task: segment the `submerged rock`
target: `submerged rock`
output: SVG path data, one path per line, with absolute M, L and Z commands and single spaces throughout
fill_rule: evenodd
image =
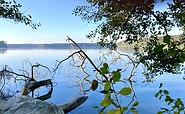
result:
M 0 114 L 64 114 L 63 109 L 58 106 L 54 105 L 54 104 L 43 101 L 26 96 L 23 96 L 19 97 L 12 97 L 1 101 L 0 106 Z

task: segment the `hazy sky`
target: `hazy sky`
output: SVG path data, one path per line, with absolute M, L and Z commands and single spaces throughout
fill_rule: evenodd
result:
M 0 41 L 3 40 L 7 41 L 8 44 L 15 43 L 61 43 L 65 42 L 66 36 L 67 35 L 73 39 L 77 42 L 83 42 L 83 43 L 92 41 L 85 37 L 90 31 L 95 29 L 97 25 L 93 24 L 88 24 L 87 22 L 83 22 L 80 18 L 80 17 L 72 15 L 72 12 L 74 8 L 78 5 L 82 5 L 86 4 L 86 0 L 16 0 L 18 4 L 19 2 L 24 7 L 20 10 L 26 13 L 24 14 L 28 14 L 32 15 L 34 21 L 37 22 L 41 22 L 42 27 L 40 27 L 36 30 L 34 30 L 30 27 L 20 23 L 16 24 L 8 20 L 2 19 L 0 19 Z M 178 29 L 176 29 L 171 33 L 174 34 L 179 34 Z M 164 7 L 162 6 L 158 6 L 162 8 Z

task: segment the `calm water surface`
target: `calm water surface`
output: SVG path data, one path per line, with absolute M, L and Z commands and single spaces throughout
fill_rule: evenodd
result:
M 159 111 L 161 107 L 166 107 L 164 100 L 160 100 L 153 95 L 158 92 L 158 88 L 161 81 L 164 85 L 163 89 L 167 89 L 169 91 L 172 98 L 181 98 L 185 102 L 185 81 L 181 79 L 185 74 L 178 75 L 164 74 L 166 75 L 156 77 L 153 83 L 142 83 L 145 79 L 142 74 L 143 70 L 143 66 L 139 66 L 136 76 L 133 79 L 137 81 L 137 83 L 133 83 L 133 86 L 136 93 L 136 98 L 137 96 L 140 105 L 136 108 L 140 114 L 154 114 Z M 20 49 L 12 50 L 0 50 L 0 64 L 2 65 L 6 64 L 7 65 L 16 72 L 20 72 L 20 69 L 24 69 L 30 73 L 30 66 L 26 60 L 31 62 L 32 64 L 39 63 L 48 66 L 52 70 L 55 66 L 56 60 L 60 60 L 64 59 L 71 54 L 71 49 L 36 49 L 32 50 L 30 49 L 26 50 Z M 55 104 L 62 104 L 68 102 L 77 97 L 82 95 L 82 93 L 79 93 L 80 86 L 78 86 L 76 76 L 80 78 L 86 76 L 77 69 L 71 66 L 72 60 L 70 59 L 61 64 L 60 68 L 52 79 L 52 73 L 47 72 L 47 70 L 41 68 L 39 71 L 35 70 L 35 78 L 39 80 L 42 79 L 46 79 L 51 78 L 54 83 L 54 88 L 51 99 L 46 100 Z M 100 102 L 104 97 L 104 95 L 99 93 L 100 88 L 95 91 L 91 91 L 87 92 L 88 98 L 86 102 L 82 105 L 74 110 L 69 114 L 93 114 L 98 113 L 97 109 L 93 109 L 92 106 L 100 106 Z M 102 53 L 106 53 L 108 51 L 105 49 L 100 50 L 98 49 L 87 49 L 86 52 L 90 58 L 94 61 L 96 65 L 100 65 L 100 60 L 106 60 L 102 57 Z M 87 79 L 91 80 L 95 78 L 93 68 L 87 61 L 86 66 L 86 71 L 92 75 Z M 122 97 L 121 102 L 123 106 L 127 105 L 129 100 L 131 99 L 131 95 L 127 97 Z M 122 62 L 118 61 L 111 65 L 111 70 L 115 70 Z M 123 52 L 128 54 L 132 54 L 132 51 L 128 49 L 119 49 L 120 52 Z M 113 58 L 117 56 L 114 53 L 108 57 L 106 61 L 110 63 Z M 47 89 L 42 88 L 39 90 L 39 94 L 47 93 Z M 9 89 L 17 89 L 21 90 L 21 86 L 10 86 Z M 129 73 L 130 66 L 128 70 L 127 70 L 121 75 L 127 77 Z M 89 89 L 89 84 L 85 82 L 85 89 Z M 120 89 L 126 85 L 118 84 L 118 89 Z M 119 67 L 124 69 L 124 65 Z M 124 58 L 126 62 L 126 58 Z M 14 82 L 9 82 L 12 83 Z

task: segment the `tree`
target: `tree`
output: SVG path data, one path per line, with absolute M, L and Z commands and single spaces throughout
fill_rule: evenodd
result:
M 106 46 L 110 48 L 115 48 L 118 40 L 123 38 L 123 36 L 126 36 L 125 42 L 132 44 L 133 42 L 140 43 L 141 39 L 143 43 L 147 39 L 145 45 L 139 46 L 135 46 L 136 55 L 141 56 L 141 62 L 150 68 L 153 68 L 151 72 L 156 73 L 157 72 L 163 73 L 163 71 L 173 73 L 175 72 L 177 66 L 185 61 L 185 52 L 184 48 L 185 36 L 185 1 L 183 0 L 138 0 L 88 0 L 89 5 L 81 6 L 77 6 L 75 10 L 74 9 L 74 14 L 81 17 L 84 21 L 96 23 L 101 22 L 97 28 L 86 36 L 89 38 L 95 38 L 98 33 L 98 43 L 102 46 Z M 176 41 L 171 35 L 170 37 L 169 33 L 174 26 L 176 26 L 180 28 L 184 31 L 180 39 Z M 167 4 L 167 9 L 164 11 L 160 11 L 160 9 L 153 10 L 157 3 L 163 3 Z M 163 35 L 163 42 L 159 42 L 158 36 Z
M 86 0 L 90 5 L 78 6 L 73 12 L 76 16 L 80 16 L 83 21 L 87 21 L 89 23 L 100 23 L 96 29 L 90 32 L 87 36 L 87 38 L 97 38 L 97 42 L 102 46 L 106 46 L 112 49 L 116 49 L 117 41 L 125 36 L 125 42 L 131 44 L 135 44 L 134 48 L 135 52 L 134 55 L 140 59 L 135 60 L 129 59 L 132 61 L 133 65 L 130 75 L 127 81 L 131 82 L 130 83 L 130 87 L 124 87 L 118 92 L 115 91 L 114 86 L 116 83 L 122 81 L 121 79 L 120 68 L 116 71 L 109 71 L 109 65 L 106 63 L 104 63 L 98 72 L 103 76 L 105 80 L 101 82 L 104 83 L 104 90 L 105 98 L 101 101 L 100 105 L 104 107 L 100 110 L 100 114 L 108 105 L 112 104 L 118 109 L 114 110 L 109 110 L 108 113 L 122 113 L 126 110 L 128 110 L 128 107 L 132 103 L 131 110 L 135 111 L 134 107 L 139 104 L 136 97 L 135 99 L 135 93 L 132 87 L 132 83 L 131 79 L 133 75 L 133 69 L 137 67 L 138 64 L 144 64 L 146 68 L 146 72 L 144 72 L 147 79 L 152 78 L 156 75 L 164 74 L 164 72 L 177 74 L 182 72 L 184 68 L 183 64 L 185 60 L 185 1 L 183 0 L 121 0 Z M 159 113 L 170 113 L 172 110 L 175 113 L 179 113 L 184 110 L 184 106 L 183 102 L 178 98 L 177 100 L 170 98 L 168 90 L 160 90 L 155 96 L 161 98 L 161 96 L 165 96 L 165 100 L 168 104 L 175 103 L 171 110 L 163 107 Z M 128 105 L 124 107 L 120 106 L 119 102 L 117 98 L 115 99 L 111 97 L 112 94 L 126 96 L 132 93 L 133 93 L 133 99 Z M 180 38 L 176 39 L 175 37 L 169 35 L 169 33 L 175 26 L 179 27 L 183 32 Z M 164 12 L 159 9 L 155 9 L 156 3 L 162 3 L 167 5 L 167 8 Z M 159 88 L 163 87 L 161 83 Z M 130 58 L 128 55 L 123 55 L 126 56 Z M 163 38 L 159 38 L 160 35 Z M 93 108 L 99 108 L 98 106 Z M 132 102 L 135 100 L 133 104 Z
M 0 0 L 0 18 L 11 20 L 12 20 L 17 23 L 18 22 L 25 23 L 23 24 L 31 26 L 34 30 L 35 29 L 40 26 L 40 23 L 34 23 L 32 19 L 31 15 L 23 15 L 25 14 L 21 12 L 20 9 L 22 6 L 21 4 L 17 4 L 15 0 L 8 1 L 4 0 Z

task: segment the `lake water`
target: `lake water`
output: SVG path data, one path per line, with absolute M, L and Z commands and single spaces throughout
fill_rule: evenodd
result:
M 166 74 L 154 78 L 153 82 L 147 83 L 143 83 L 146 79 L 142 74 L 143 70 L 143 66 L 139 66 L 136 75 L 132 78 L 137 82 L 132 84 L 135 91 L 139 104 L 136 108 L 140 114 L 154 114 L 158 112 L 161 107 L 166 107 L 167 105 L 164 101 L 164 99 L 160 100 L 157 98 L 155 98 L 155 93 L 159 92 L 159 85 L 161 81 L 164 87 L 163 88 L 169 90 L 171 98 L 180 98 L 185 102 L 185 81 L 183 80 L 184 74 L 178 75 Z M 77 97 L 84 94 L 80 92 L 80 88 L 77 78 L 81 79 L 86 76 L 76 68 L 72 67 L 73 62 L 71 58 L 61 64 L 53 78 L 51 73 L 45 69 L 41 68 L 34 71 L 36 80 L 41 80 L 51 78 L 54 84 L 54 89 L 51 98 L 46 101 L 56 104 L 62 104 L 68 102 Z M 64 59 L 73 52 L 69 49 L 10 49 L 6 50 L 0 50 L 0 65 L 8 65 L 12 70 L 16 72 L 21 73 L 20 69 L 23 69 L 30 73 L 30 66 L 28 63 L 36 64 L 37 62 L 48 67 L 52 70 L 55 66 L 56 60 L 62 60 Z M 98 113 L 97 109 L 93 109 L 92 106 L 100 106 L 100 102 L 105 96 L 99 92 L 103 88 L 99 88 L 95 91 L 89 91 L 85 93 L 88 97 L 87 101 L 79 107 L 69 113 L 70 114 L 93 114 Z M 107 49 L 102 49 L 101 51 L 98 49 L 87 49 L 86 52 L 88 56 L 92 59 L 97 66 L 99 65 L 101 61 L 107 61 L 107 63 L 111 63 L 112 59 L 113 59 L 117 56 L 114 52 L 105 59 L 102 55 L 106 56 Z M 124 69 L 125 65 L 124 66 L 124 61 L 128 61 L 123 56 L 123 61 L 118 61 L 111 65 L 111 70 L 116 70 L 118 67 Z M 90 74 L 89 80 L 95 79 L 95 73 L 93 68 L 87 61 L 85 70 Z M 15 85 L 14 83 L 10 81 L 10 85 L 5 86 L 12 90 L 18 90 L 20 91 L 23 84 L 23 81 Z M 123 106 L 127 106 L 132 96 L 127 97 L 121 97 L 120 99 Z M 122 78 L 128 77 L 131 67 L 130 65 L 127 70 L 122 73 Z M 119 51 L 132 55 L 132 50 L 126 48 L 123 49 L 119 49 Z M 48 90 L 44 88 L 39 90 L 40 95 L 47 93 Z M 89 90 L 89 84 L 85 81 L 85 90 Z M 118 84 L 117 88 L 120 89 L 127 85 L 122 84 Z M 111 106 L 108 108 L 111 109 L 115 107 Z M 21 93 L 19 92 L 17 96 Z M 130 111 L 127 113 L 131 113 Z

